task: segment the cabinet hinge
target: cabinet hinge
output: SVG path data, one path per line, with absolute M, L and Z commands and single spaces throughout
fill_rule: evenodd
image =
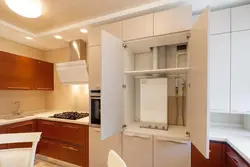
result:
M 191 37 L 191 34 L 190 34 L 188 35 L 187 36 L 188 41 Z
M 122 44 L 123 49 L 124 48 L 127 48 L 127 45 L 126 44 Z
M 122 86 L 122 88 L 126 88 L 127 87 L 124 83 Z
M 190 132 L 187 131 L 186 134 L 187 137 L 190 137 Z
M 128 125 L 124 124 L 123 123 L 122 128 L 126 128 L 127 126 Z

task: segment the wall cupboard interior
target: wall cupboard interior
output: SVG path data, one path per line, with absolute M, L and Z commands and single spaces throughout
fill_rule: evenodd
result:
M 52 63 L 50 63 L 26 57 L 13 54 L 1 51 L 0 52 L 0 66 L 2 69 L 0 73 L 1 80 L 0 87 L 1 90 L 53 90 L 54 88 L 54 68 Z

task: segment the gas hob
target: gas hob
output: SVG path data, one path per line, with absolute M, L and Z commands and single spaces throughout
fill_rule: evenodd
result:
M 69 111 L 67 112 L 66 112 L 55 114 L 52 116 L 50 117 L 52 118 L 67 119 L 71 120 L 75 120 L 87 117 L 89 116 L 89 113 L 77 112 Z

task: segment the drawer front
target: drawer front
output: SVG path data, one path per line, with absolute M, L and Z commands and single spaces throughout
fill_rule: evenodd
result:
M 83 125 L 79 125 L 66 123 L 62 123 L 49 121 L 39 120 L 37 126 L 37 130 L 40 132 L 42 132 L 42 137 L 52 139 L 75 144 L 84 146 L 88 144 L 87 142 L 88 140 L 88 126 Z
M 81 166 L 87 167 L 88 154 L 88 150 L 86 148 L 82 147 L 77 147 L 72 145 L 64 144 L 49 140 L 43 139 L 42 138 L 39 144 L 38 151 L 39 154 L 64 161 Z
M 226 167 L 249 167 L 245 161 L 239 156 L 237 152 L 236 152 L 228 145 L 227 144 L 226 153 Z

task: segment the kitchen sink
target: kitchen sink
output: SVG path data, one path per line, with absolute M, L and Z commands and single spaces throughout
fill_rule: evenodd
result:
M 24 118 L 26 116 L 22 115 L 12 115 L 8 116 L 2 117 L 2 119 L 10 120 L 13 119 Z

